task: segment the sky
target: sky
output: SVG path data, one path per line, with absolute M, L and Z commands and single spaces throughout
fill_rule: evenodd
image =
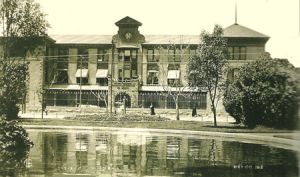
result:
M 185 34 L 200 35 L 201 31 L 204 30 L 211 32 L 215 24 L 219 24 L 224 28 L 231 25 L 235 22 L 235 4 L 237 4 L 237 23 L 267 35 L 271 37 L 266 45 L 266 51 L 271 53 L 272 58 L 287 58 L 295 67 L 300 67 L 300 0 L 34 0 L 40 4 L 43 12 L 47 14 L 47 19 L 51 26 L 48 32 L 50 34 L 116 34 L 118 30 L 114 23 L 126 16 L 130 16 L 144 24 L 138 30 L 143 34 L 174 34 L 181 35 Z

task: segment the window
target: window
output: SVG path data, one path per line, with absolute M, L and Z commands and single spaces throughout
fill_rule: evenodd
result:
M 151 70 L 159 71 L 159 67 L 157 63 L 149 63 L 151 64 L 147 64 L 147 69 L 148 71 Z
M 125 49 L 120 49 L 118 50 L 119 54 L 119 62 L 123 62 L 121 63 L 119 63 L 119 81 L 124 81 L 124 80 L 128 81 L 131 79 L 136 79 L 137 77 L 137 63 L 138 57 L 137 53 L 138 53 L 137 49 L 130 49 L 123 50 Z
M 152 49 L 148 49 L 147 52 L 147 61 L 150 62 L 154 62 L 154 50 Z
M 108 79 L 106 78 L 96 78 L 97 85 L 98 84 L 101 86 L 108 86 Z
M 157 85 L 158 83 L 159 66 L 157 63 L 156 63 L 151 63 L 147 64 L 147 84 L 153 85 Z
M 175 52 L 175 60 L 176 62 L 180 62 L 182 57 L 182 52 L 184 52 L 180 49 L 176 49 Z
M 157 92 L 148 92 L 143 91 L 138 93 L 138 104 L 140 107 L 147 108 L 152 104 L 153 105 L 157 108 L 164 109 L 164 108 L 175 109 L 176 107 L 174 103 L 174 101 L 171 95 L 165 96 L 167 95 Z M 179 97 L 179 105 L 178 105 L 180 109 L 193 109 L 191 108 L 195 107 L 198 109 L 206 109 L 207 105 L 207 93 L 205 92 L 196 92 L 191 94 L 191 93 L 184 96 Z
M 89 58 L 88 53 L 88 49 L 83 48 L 79 48 L 78 51 L 77 64 L 77 68 L 80 69 L 87 69 L 88 67 L 88 62 Z
M 246 47 L 240 47 L 240 60 L 246 60 Z
M 196 49 L 190 49 L 190 55 L 192 56 L 196 55 Z
M 168 52 L 168 61 L 170 62 L 174 62 L 174 53 L 175 55 L 174 51 L 175 53 L 174 49 L 169 49 Z
M 119 78 L 118 76 L 119 80 L 120 82 L 123 78 L 123 70 L 121 69 L 119 69 L 118 74 Z
M 56 83 L 61 84 L 67 84 L 68 82 L 68 56 L 69 52 L 68 48 L 59 48 L 58 51 L 58 57 L 55 61 L 56 67 L 56 75 L 54 77 Z
M 76 74 L 76 78 L 77 84 L 88 84 L 88 69 L 77 69 Z
M 80 84 L 80 81 L 82 85 L 84 85 L 88 84 L 88 78 L 84 77 L 86 78 L 82 78 L 78 77 L 76 79 L 77 84 Z M 81 78 L 81 82 L 80 80 Z
M 108 69 L 97 69 L 96 76 L 96 81 L 99 85 L 103 86 L 107 86 L 108 84 L 108 79 L 107 81 L 108 73 Z
M 131 57 L 130 50 L 125 50 L 124 55 L 124 61 L 126 62 L 130 62 L 131 61 Z
M 119 61 L 123 61 L 124 53 L 123 51 L 119 51 L 118 54 L 118 59 Z
M 131 70 L 127 68 L 125 68 L 124 71 L 124 78 L 126 79 L 130 79 L 131 77 Z
M 59 48 L 58 51 L 57 67 L 57 69 L 66 69 L 67 71 L 68 67 L 68 58 L 69 52 L 67 48 Z
M 172 64 L 172 63 L 168 65 L 168 70 L 180 70 L 180 64 L 176 63 L 178 64 Z
M 168 85 L 173 86 L 180 84 L 180 71 L 178 70 L 169 70 L 168 73 L 167 77 L 168 81 Z
M 159 62 L 160 55 L 159 50 L 160 49 L 154 49 L 154 58 L 156 62 Z
M 131 58 L 133 59 L 137 59 L 137 51 L 135 50 L 131 50 Z
M 153 70 L 149 70 L 148 73 L 147 80 L 147 84 L 152 85 L 157 85 L 158 83 L 158 71 Z
M 56 83 L 60 84 L 64 84 L 68 83 L 68 75 L 67 70 L 57 70 Z
M 175 86 L 180 84 L 180 80 L 178 79 L 168 79 L 168 85 L 171 86 Z
M 97 54 L 97 69 L 108 69 L 109 55 L 106 50 L 102 49 L 98 49 Z
M 240 46 L 235 46 L 233 47 L 228 47 L 228 51 L 230 56 L 230 59 L 235 60 L 246 60 L 246 47 Z

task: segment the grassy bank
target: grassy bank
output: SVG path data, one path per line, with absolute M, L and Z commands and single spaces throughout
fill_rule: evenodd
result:
M 188 130 L 199 131 L 225 132 L 232 133 L 288 133 L 294 131 L 288 130 L 280 130 L 271 128 L 263 127 L 257 127 L 253 129 L 249 129 L 243 126 L 227 123 L 218 123 L 218 127 L 214 127 L 212 122 L 186 121 L 181 121 L 169 120 L 169 119 L 156 116 L 130 115 L 109 117 L 106 115 L 96 115 L 92 116 L 78 116 L 74 118 L 58 119 L 20 119 L 20 125 L 54 125 L 67 126 L 81 126 L 104 127 L 141 128 L 166 129 Z

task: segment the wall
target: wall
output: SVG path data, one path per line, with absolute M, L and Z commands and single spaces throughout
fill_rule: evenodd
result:
M 41 109 L 42 97 L 41 93 L 43 85 L 43 79 L 44 75 L 43 68 L 44 62 L 44 58 L 46 51 L 46 47 L 44 46 L 45 47 L 40 46 L 31 53 L 28 52 L 26 60 L 29 61 L 29 79 L 27 96 L 26 103 L 27 110 L 28 112 L 33 111 L 40 109 Z

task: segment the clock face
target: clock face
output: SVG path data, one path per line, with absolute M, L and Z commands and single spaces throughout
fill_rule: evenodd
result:
M 130 40 L 132 38 L 132 34 L 129 32 L 128 31 L 125 35 L 126 40 Z

